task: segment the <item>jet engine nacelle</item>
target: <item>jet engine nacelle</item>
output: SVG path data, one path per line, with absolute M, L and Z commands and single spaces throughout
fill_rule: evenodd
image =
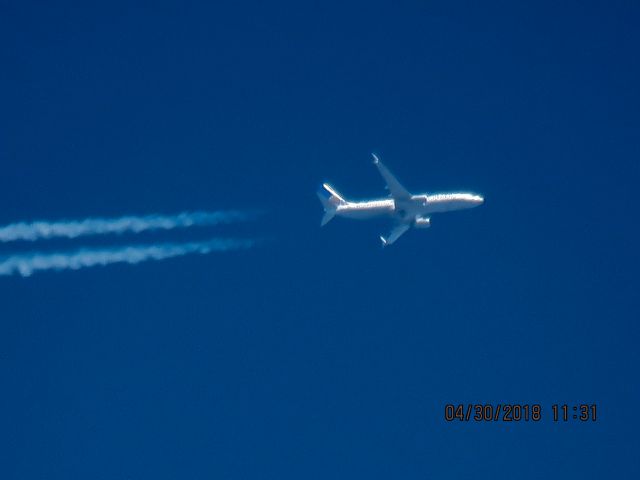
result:
M 414 223 L 414 227 L 417 228 L 422 228 L 422 229 L 431 227 L 430 226 L 430 218 L 428 217 L 416 217 Z

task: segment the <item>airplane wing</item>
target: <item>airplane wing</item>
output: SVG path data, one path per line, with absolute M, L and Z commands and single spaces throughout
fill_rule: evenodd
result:
M 407 200 L 412 197 L 411 193 L 406 190 L 398 181 L 392 173 L 382 163 L 376 155 L 372 154 L 374 160 L 373 161 L 386 183 L 392 197 L 396 200 Z
M 410 228 L 411 224 L 409 223 L 399 223 L 391 230 L 390 234 L 386 237 L 380 236 L 382 243 L 383 247 L 393 244 L 394 242 Z

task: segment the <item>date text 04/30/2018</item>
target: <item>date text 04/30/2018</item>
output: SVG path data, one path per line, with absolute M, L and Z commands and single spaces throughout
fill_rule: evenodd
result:
M 549 418 L 556 422 L 578 422 L 597 421 L 597 404 L 554 404 L 545 409 L 541 404 L 476 404 L 470 403 L 468 404 L 446 404 L 444 410 L 444 419 L 449 422 L 454 421 L 497 422 L 510 422 L 529 421 L 536 422 L 541 421 L 544 417 Z

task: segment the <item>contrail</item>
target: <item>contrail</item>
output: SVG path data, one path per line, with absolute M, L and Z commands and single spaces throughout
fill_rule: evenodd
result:
M 18 254 L 0 258 L 0 275 L 6 276 L 17 274 L 27 277 L 38 271 L 78 269 L 96 266 L 103 266 L 115 263 L 122 263 L 135 264 L 146 261 L 155 260 L 161 260 L 189 254 L 207 254 L 213 252 L 222 252 L 230 250 L 247 249 L 255 245 L 258 241 L 251 239 L 214 238 L 203 242 L 155 244 L 149 245 L 138 245 L 99 249 L 87 248 L 69 252 L 51 253 L 35 253 Z
M 186 212 L 174 215 L 123 216 L 116 218 L 91 218 L 73 221 L 47 221 L 23 222 L 15 223 L 0 227 L 0 242 L 8 242 L 20 240 L 31 241 L 60 237 L 69 238 L 74 238 L 82 236 L 110 234 L 120 234 L 129 232 L 136 233 L 152 230 L 169 230 L 177 228 L 185 228 L 193 226 L 208 226 L 239 221 L 249 220 L 252 215 L 239 211 L 231 210 L 227 211 L 208 212 L 204 211 Z

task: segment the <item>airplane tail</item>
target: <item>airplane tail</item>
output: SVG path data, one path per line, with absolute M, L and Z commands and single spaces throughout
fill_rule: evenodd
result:
M 346 202 L 342 196 L 332 187 L 328 184 L 324 183 L 317 193 L 318 196 L 324 208 L 325 212 L 320 225 L 323 226 L 329 222 L 335 215 L 338 207 Z

